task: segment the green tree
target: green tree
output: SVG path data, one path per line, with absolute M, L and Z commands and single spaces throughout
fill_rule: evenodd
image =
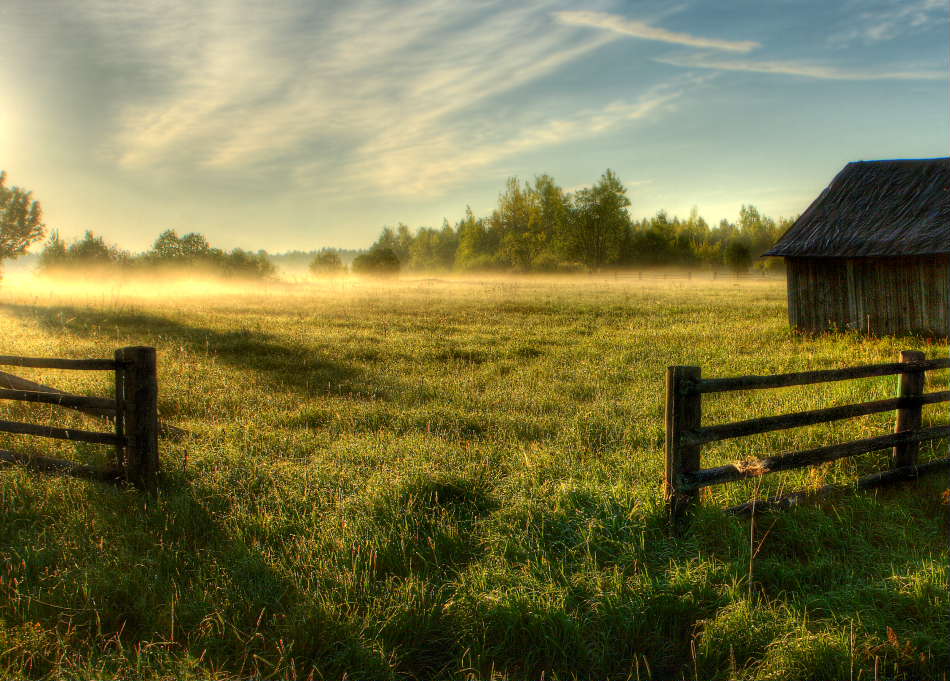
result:
M 456 226 L 456 231 L 458 238 L 458 245 L 454 262 L 454 266 L 457 270 L 466 271 L 489 270 L 497 266 L 495 255 L 497 250 L 497 233 L 489 231 L 484 220 L 475 217 L 470 207 L 467 205 L 465 216 Z
M 352 269 L 354 273 L 373 276 L 393 276 L 399 273 L 400 265 L 399 259 L 391 248 L 376 245 L 367 252 L 358 256 L 353 260 Z
M 178 250 L 181 258 L 196 260 L 207 258 L 212 249 L 206 238 L 201 233 L 188 233 L 181 237 L 178 243 Z
M 45 226 L 42 221 L 42 210 L 39 202 L 33 199 L 31 192 L 16 186 L 6 187 L 6 173 L 0 170 L 0 260 L 14 258 L 24 254 L 32 243 L 42 238 L 45 232 Z
M 319 277 L 336 276 L 344 274 L 346 269 L 342 261 L 338 252 L 334 249 L 324 248 L 317 253 L 309 265 L 309 269 L 312 274 Z
M 53 230 L 40 255 L 39 268 L 42 271 L 49 271 L 60 268 L 66 264 L 68 258 L 66 242 L 60 237 L 58 230 Z
M 724 255 L 725 263 L 730 269 L 738 274 L 748 271 L 753 261 L 753 257 L 749 246 L 741 240 L 736 239 L 729 242 L 724 250 Z
M 570 210 L 568 198 L 562 189 L 550 175 L 543 174 L 536 177 L 531 192 L 537 205 L 538 217 L 533 226 L 532 243 L 533 241 L 532 269 L 539 270 L 557 269 L 563 262 L 567 236 L 567 222 Z
M 523 186 L 516 176 L 507 179 L 506 190 L 499 195 L 498 205 L 489 219 L 489 228 L 498 235 L 499 248 L 498 255 L 503 263 L 520 271 L 526 271 L 530 269 L 531 262 L 540 249 L 536 237 L 537 229 L 540 218 L 540 210 L 534 196 L 527 185 Z
M 173 261 L 180 259 L 182 255 L 182 244 L 175 230 L 170 229 L 161 233 L 155 241 L 150 252 L 146 255 L 154 260 Z
M 101 236 L 97 236 L 88 229 L 81 238 L 67 245 L 60 237 L 58 231 L 53 231 L 40 255 L 39 269 L 47 273 L 90 268 L 109 268 L 128 264 L 130 260 L 129 254 L 114 245 L 107 244 Z
M 608 169 L 592 188 L 579 190 L 574 196 L 566 241 L 567 253 L 588 267 L 592 272 L 618 259 L 624 235 L 631 225 L 627 208 L 630 204 L 625 187 L 613 171 Z

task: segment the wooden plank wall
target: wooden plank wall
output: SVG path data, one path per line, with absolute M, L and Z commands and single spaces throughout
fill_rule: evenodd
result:
M 812 332 L 853 329 L 877 335 L 890 335 L 910 333 L 941 337 L 950 335 L 950 256 L 933 256 L 909 258 L 863 258 L 853 259 L 787 258 L 789 319 L 793 327 Z

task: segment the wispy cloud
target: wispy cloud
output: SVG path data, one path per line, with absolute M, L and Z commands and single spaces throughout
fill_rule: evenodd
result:
M 697 36 L 691 34 L 674 32 L 640 21 L 634 20 L 615 14 L 591 11 L 558 11 L 553 14 L 559 22 L 566 25 L 598 28 L 618 34 L 642 39 L 709 49 L 714 49 L 732 52 L 746 53 L 761 46 L 757 41 L 733 41 Z
M 851 81 L 906 80 L 936 80 L 947 79 L 946 71 L 926 70 L 892 71 L 871 69 L 857 70 L 792 61 L 724 60 L 708 55 L 690 55 L 683 56 L 657 57 L 654 61 L 679 67 L 760 73 L 795 76 L 817 79 Z
M 925 28 L 940 26 L 945 31 L 949 9 L 946 0 L 904 0 L 898 3 L 888 2 L 869 3 L 865 1 L 857 2 L 853 0 L 847 13 L 851 25 L 846 30 L 833 34 L 828 42 L 833 45 L 847 44 L 858 40 L 867 43 L 876 43 L 893 39 L 917 32 Z
M 347 185 L 395 193 L 430 193 L 464 178 L 466 173 L 526 149 L 562 144 L 576 136 L 598 134 L 625 120 L 637 119 L 671 95 L 574 114 L 552 111 L 538 119 L 535 106 L 520 113 L 511 99 L 522 89 L 619 37 L 608 33 L 579 35 L 566 25 L 551 25 L 549 0 L 515 6 L 475 3 L 460 5 L 450 0 L 412 0 L 395 8 L 385 0 L 364 0 L 315 10 L 308 2 L 260 5 L 239 0 L 217 0 L 196 4 L 162 2 L 119 6 L 104 0 L 84 4 L 86 16 L 108 39 L 100 51 L 101 59 L 130 60 L 146 75 L 150 86 L 126 95 L 120 103 L 110 153 L 127 168 L 177 167 L 224 171 L 282 169 L 291 179 L 314 187 Z
M 431 194 L 462 180 L 474 170 L 493 165 L 522 153 L 594 137 L 652 117 L 670 109 L 686 89 L 682 84 L 677 87 L 663 86 L 652 89 L 634 101 L 619 101 L 597 109 L 582 110 L 568 117 L 544 121 L 529 116 L 500 132 L 490 125 L 480 130 L 473 128 L 447 130 L 423 143 L 413 135 L 405 136 L 397 134 L 379 137 L 370 145 L 361 149 L 360 160 L 350 171 L 357 183 L 370 182 L 389 194 L 420 195 Z

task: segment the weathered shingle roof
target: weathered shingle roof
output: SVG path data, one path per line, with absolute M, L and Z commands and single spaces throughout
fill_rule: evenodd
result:
M 950 253 L 950 158 L 935 159 L 864 161 L 849 163 L 779 240 L 765 255 L 800 257 L 874 257 L 924 255 Z

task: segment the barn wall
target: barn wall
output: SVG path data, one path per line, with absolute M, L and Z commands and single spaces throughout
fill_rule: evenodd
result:
M 950 259 L 946 255 L 914 258 L 858 258 L 854 259 L 818 258 L 787 258 L 787 271 L 789 320 L 793 327 L 814 332 L 836 329 L 855 329 L 880 335 L 912 333 L 934 336 L 950 336 Z

